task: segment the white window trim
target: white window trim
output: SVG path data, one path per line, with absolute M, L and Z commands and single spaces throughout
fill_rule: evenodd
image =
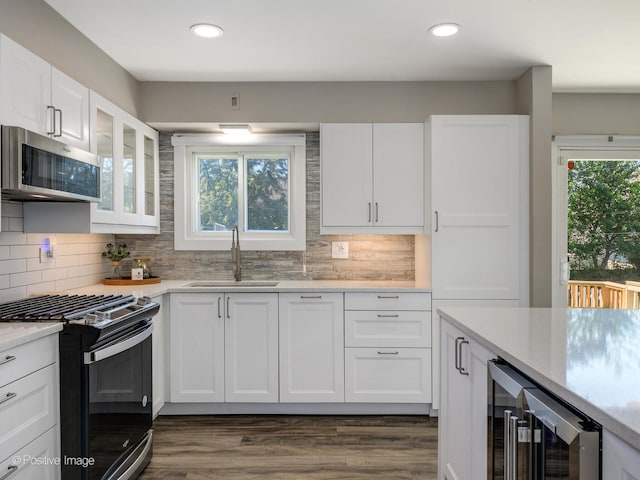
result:
M 239 136 L 215 134 L 176 134 L 171 137 L 174 151 L 174 250 L 229 250 L 231 246 L 231 232 L 195 232 L 193 228 L 194 218 L 192 195 L 194 191 L 191 172 L 191 151 L 202 151 L 209 147 L 227 146 L 242 149 L 251 150 L 257 147 L 264 147 L 268 150 L 277 146 L 291 148 L 290 174 L 289 233 L 249 232 L 241 232 L 240 245 L 242 250 L 254 250 L 258 251 L 271 250 L 306 250 L 306 136 L 302 134 L 283 135 L 269 134 L 256 134 L 245 136 Z

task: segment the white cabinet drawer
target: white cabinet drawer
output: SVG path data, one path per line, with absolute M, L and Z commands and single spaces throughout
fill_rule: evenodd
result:
M 47 336 L 19 346 L 3 351 L 0 355 L 0 387 L 4 386 L 34 371 L 42 368 L 57 361 L 58 343 L 58 334 Z
M 347 292 L 345 295 L 345 310 L 431 310 L 431 294 L 423 292 L 377 292 L 372 293 L 358 292 L 351 293 Z
M 0 458 L 4 459 L 21 446 L 26 444 L 56 424 L 58 412 L 57 364 L 54 364 L 0 388 L 0 424 L 2 428 L 0 432 Z
M 411 347 L 426 348 L 431 347 L 431 314 L 427 311 L 349 311 L 345 312 L 345 347 Z
M 345 402 L 425 403 L 431 402 L 431 350 L 415 348 L 345 348 Z
M 7 480 L 56 480 L 60 478 L 60 466 L 50 463 L 60 457 L 58 445 L 58 429 L 53 427 L 27 445 L 16 452 L 12 452 L 11 456 L 0 463 L 0 478 L 5 478 L 1 476 L 13 472 L 7 478 Z

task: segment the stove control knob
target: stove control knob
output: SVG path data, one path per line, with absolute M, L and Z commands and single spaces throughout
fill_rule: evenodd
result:
M 85 320 L 85 324 L 90 325 L 94 324 L 98 322 L 98 319 L 96 314 L 86 314 L 84 318 Z
M 146 305 L 150 303 L 151 302 L 151 298 L 146 296 L 142 296 L 144 297 L 139 297 L 137 300 L 137 304 L 140 305 Z

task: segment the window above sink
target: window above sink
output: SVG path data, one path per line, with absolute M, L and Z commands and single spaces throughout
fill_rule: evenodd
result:
M 306 211 L 305 190 L 306 160 L 306 138 L 304 134 L 279 135 L 261 134 L 246 136 L 234 136 L 215 134 L 176 134 L 171 138 L 174 146 L 175 224 L 174 237 L 176 250 L 228 250 L 231 237 L 231 228 L 235 223 L 239 226 L 244 250 L 304 250 L 306 246 Z

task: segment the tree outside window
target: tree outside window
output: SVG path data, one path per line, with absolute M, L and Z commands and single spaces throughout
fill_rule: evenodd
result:
M 611 160 L 575 160 L 569 173 L 568 192 L 568 247 L 571 272 L 571 279 L 584 280 L 626 280 L 637 279 L 640 266 L 640 161 L 630 160 L 621 161 Z
M 229 231 L 243 218 L 243 230 L 259 232 L 287 232 L 289 228 L 289 154 L 255 154 L 249 155 L 216 155 L 194 154 L 199 170 L 198 220 L 197 230 L 201 232 Z M 239 198 L 239 192 L 244 192 L 243 196 Z

